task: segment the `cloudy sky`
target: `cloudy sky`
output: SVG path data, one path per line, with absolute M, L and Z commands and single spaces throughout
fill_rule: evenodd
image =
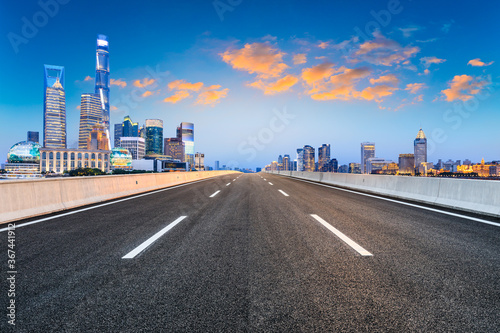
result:
M 38 131 L 43 138 L 43 64 L 65 66 L 68 146 L 77 147 L 80 94 L 93 91 L 95 71 L 95 46 L 97 33 L 109 36 L 111 77 L 111 124 L 120 123 L 127 114 L 142 125 L 146 119 L 163 119 L 165 137 L 175 136 L 176 126 L 183 121 L 195 123 L 195 150 L 205 153 L 208 166 L 218 159 L 223 164 L 252 168 L 264 166 L 282 154 L 296 155 L 296 149 L 307 144 L 316 148 L 325 143 L 331 144 L 332 155 L 342 164 L 359 161 L 361 141 L 376 142 L 376 156 L 396 161 L 399 153 L 413 152 L 413 140 L 421 126 L 429 140 L 429 160 L 445 159 L 500 160 L 499 130 L 500 112 L 498 43 L 500 3 L 489 1 L 318 1 L 199 0 L 195 1 L 112 1 L 45 0 L 39 1 L 3 1 L 0 5 L 0 59 L 4 65 L 0 82 L 0 113 L 2 117 L 0 136 L 0 158 L 3 162 L 11 145 L 26 139 L 26 131 Z

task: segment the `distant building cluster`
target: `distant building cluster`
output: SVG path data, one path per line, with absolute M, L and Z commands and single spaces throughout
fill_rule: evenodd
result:
M 318 158 L 315 157 L 315 149 L 308 145 L 297 149 L 296 159 L 291 160 L 290 155 L 279 155 L 277 160 L 265 166 L 264 171 L 298 171 L 366 174 L 377 174 L 419 176 L 460 177 L 468 178 L 481 177 L 500 177 L 500 161 L 493 161 L 486 164 L 484 160 L 474 165 L 470 160 L 460 161 L 451 161 L 443 162 L 439 159 L 437 165 L 427 161 L 427 139 L 422 129 L 420 129 L 414 141 L 414 152 L 400 154 L 397 162 L 376 157 L 375 142 L 362 142 L 360 163 L 353 162 L 339 166 L 338 159 L 330 157 L 331 149 L 329 144 L 324 144 L 318 148 Z

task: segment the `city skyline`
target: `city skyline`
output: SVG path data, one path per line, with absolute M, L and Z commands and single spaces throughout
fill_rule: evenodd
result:
M 103 4 L 103 13 L 95 13 L 97 23 L 85 23 L 81 11 L 93 8 L 92 0 L 86 9 L 76 3 L 60 4 L 57 12 L 33 37 L 23 37 L 23 18 L 32 22 L 33 15 L 44 9 L 35 2 L 27 5 L 2 3 L 4 16 L 1 25 L 5 37 L 12 33 L 27 39 L 26 43 L 13 44 L 11 37 L 4 38 L 2 60 L 8 64 L 5 75 L 15 80 L 2 80 L 0 105 L 7 126 L 0 139 L 0 157 L 4 163 L 9 147 L 24 139 L 27 131 L 43 132 L 42 124 L 43 106 L 40 75 L 43 64 L 56 64 L 65 68 L 66 117 L 67 147 L 77 147 L 81 96 L 96 86 L 95 36 L 101 32 L 110 39 L 110 125 L 120 123 L 126 115 L 143 125 L 146 119 L 161 119 L 164 123 L 164 138 L 175 137 L 175 125 L 188 121 L 197 125 L 196 150 L 205 153 L 207 166 L 218 160 L 223 164 L 255 169 L 275 159 L 276 152 L 296 155 L 290 147 L 300 147 L 305 143 L 317 148 L 325 143 L 331 144 L 331 155 L 342 164 L 359 160 L 359 142 L 369 141 L 377 143 L 377 155 L 396 161 L 398 154 L 412 152 L 411 140 L 402 140 L 416 128 L 424 127 L 428 142 L 428 161 L 442 159 L 499 160 L 500 152 L 492 137 L 499 119 L 497 86 L 498 76 L 496 57 L 498 46 L 486 43 L 494 27 L 495 3 L 471 8 L 449 1 L 430 7 L 430 2 L 415 3 L 402 1 L 391 14 L 386 3 L 352 5 L 327 3 L 308 7 L 297 2 L 268 4 L 244 2 L 221 15 L 210 3 L 202 3 L 196 8 L 182 4 L 157 5 L 145 4 L 137 14 L 129 9 L 119 9 L 115 18 L 101 19 L 115 6 Z M 116 23 L 136 16 L 135 22 L 153 22 L 154 30 L 150 27 L 135 31 Z M 188 27 L 175 30 L 181 13 L 185 19 L 203 13 L 203 18 Z M 284 28 L 271 22 L 273 14 L 281 13 L 283 20 L 297 20 L 297 26 Z M 252 30 L 242 27 L 260 12 L 267 12 L 262 25 Z M 167 14 L 172 20 L 164 27 L 158 25 L 160 14 Z M 22 92 L 15 88 L 21 77 L 24 85 Z M 259 61 L 255 54 L 262 54 L 265 61 Z

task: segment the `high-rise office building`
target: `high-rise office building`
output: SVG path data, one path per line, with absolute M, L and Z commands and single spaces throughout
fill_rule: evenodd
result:
M 399 173 L 402 174 L 415 174 L 415 161 L 414 154 L 399 154 L 399 161 L 398 159 L 399 165 Z
M 334 173 L 338 172 L 338 160 L 334 158 L 335 159 L 331 159 L 329 163 L 329 172 L 336 172 Z
M 356 174 L 360 174 L 361 172 L 361 165 L 358 163 L 349 163 L 349 168 L 348 173 Z
M 39 143 L 39 132 L 35 131 L 28 131 L 27 134 L 27 141 L 32 142 Z
M 184 162 L 184 143 L 181 139 L 176 137 L 177 138 L 165 138 L 164 141 L 164 155 L 172 156 L 170 157 L 174 159 Z
M 298 150 L 297 148 L 297 171 L 304 171 L 304 150 L 303 148 L 299 148 Z
M 214 170 L 219 170 L 220 169 L 219 164 L 220 164 L 219 161 L 215 161 Z
M 44 139 L 43 146 L 49 148 L 66 148 L 66 139 L 67 135 L 66 128 L 66 113 L 65 102 L 64 79 L 64 67 L 60 66 L 44 65 Z
M 203 171 L 205 170 L 204 161 L 204 157 L 205 157 L 203 153 L 201 153 L 197 152 L 196 154 L 195 152 L 195 169 L 198 171 Z
M 109 137 L 108 136 L 108 132 L 103 124 L 96 124 L 92 126 L 92 127 L 89 133 L 86 146 L 88 150 L 104 150 L 108 151 L 111 150 Z
M 123 129 L 122 134 L 122 136 L 129 137 L 138 137 L 139 135 L 139 126 L 137 122 L 135 123 L 131 120 L 130 116 L 125 116 L 122 125 Z
M 158 119 L 146 119 L 146 155 L 155 154 L 162 154 L 163 150 L 163 121 Z
M 139 137 L 139 124 L 137 123 L 132 122 L 130 116 L 125 116 L 124 119 L 123 123 L 117 124 L 114 125 L 114 143 L 115 147 L 119 147 L 120 143 L 120 138 L 123 137 Z
M 78 149 L 89 149 L 87 146 L 89 136 L 93 126 L 98 125 L 102 123 L 102 110 L 100 106 L 100 99 L 99 95 L 92 93 L 85 93 L 81 95 L 80 116 L 79 134 Z
M 95 93 L 99 95 L 102 113 L 102 122 L 106 129 L 109 134 L 110 131 L 110 118 L 109 95 L 109 87 L 110 83 L 109 72 L 109 49 L 108 40 L 107 36 L 99 34 L 97 37 L 96 58 L 96 68 L 95 89 Z
M 415 140 L 414 141 L 414 160 L 415 164 L 414 167 L 418 169 L 421 164 L 422 163 L 426 163 L 427 161 L 427 141 L 424 133 L 422 129 L 420 129 Z
M 120 140 L 122 136 L 123 138 L 123 124 L 121 123 L 114 125 L 114 147 L 120 147 Z
M 282 170 L 287 171 L 291 171 L 290 155 L 286 154 L 283 156 L 282 162 L 283 168 Z
M 305 145 L 303 149 L 303 155 L 304 171 L 308 171 L 312 172 L 315 171 L 315 149 L 309 145 Z
M 318 148 L 318 171 L 323 172 L 328 172 L 328 165 L 330 161 L 330 144 L 323 144 L 322 146 Z
M 184 146 L 184 154 L 185 162 L 189 164 L 189 169 L 192 169 L 194 166 L 194 153 L 195 155 L 194 146 L 194 123 L 182 122 L 177 129 L 177 137 L 182 139 Z
M 132 156 L 133 161 L 134 160 L 138 160 L 142 159 L 145 155 L 145 139 L 138 137 L 121 137 L 119 146 L 120 148 L 124 148 L 128 150 Z
M 368 173 L 366 164 L 368 159 L 370 158 L 374 158 L 375 156 L 375 143 L 369 142 L 365 142 L 361 143 L 361 173 L 365 174 Z

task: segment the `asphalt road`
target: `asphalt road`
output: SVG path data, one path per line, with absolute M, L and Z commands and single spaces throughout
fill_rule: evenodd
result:
M 7 322 L 8 297 L 7 232 L 0 232 L 2 279 L 0 294 L 3 315 L 0 321 L 0 332 L 35 332 L 500 332 L 500 227 L 274 175 L 245 174 L 238 177 L 229 175 L 120 202 L 22 227 L 22 223 L 40 218 L 16 222 L 15 238 L 16 264 L 15 296 L 16 312 L 15 328 Z M 157 238 L 143 250 L 131 258 L 123 258 L 156 234 Z M 346 242 L 322 224 L 321 219 L 350 239 Z M 165 228 L 175 220 L 177 224 L 165 232 Z M 356 245 L 366 252 L 357 252 Z

